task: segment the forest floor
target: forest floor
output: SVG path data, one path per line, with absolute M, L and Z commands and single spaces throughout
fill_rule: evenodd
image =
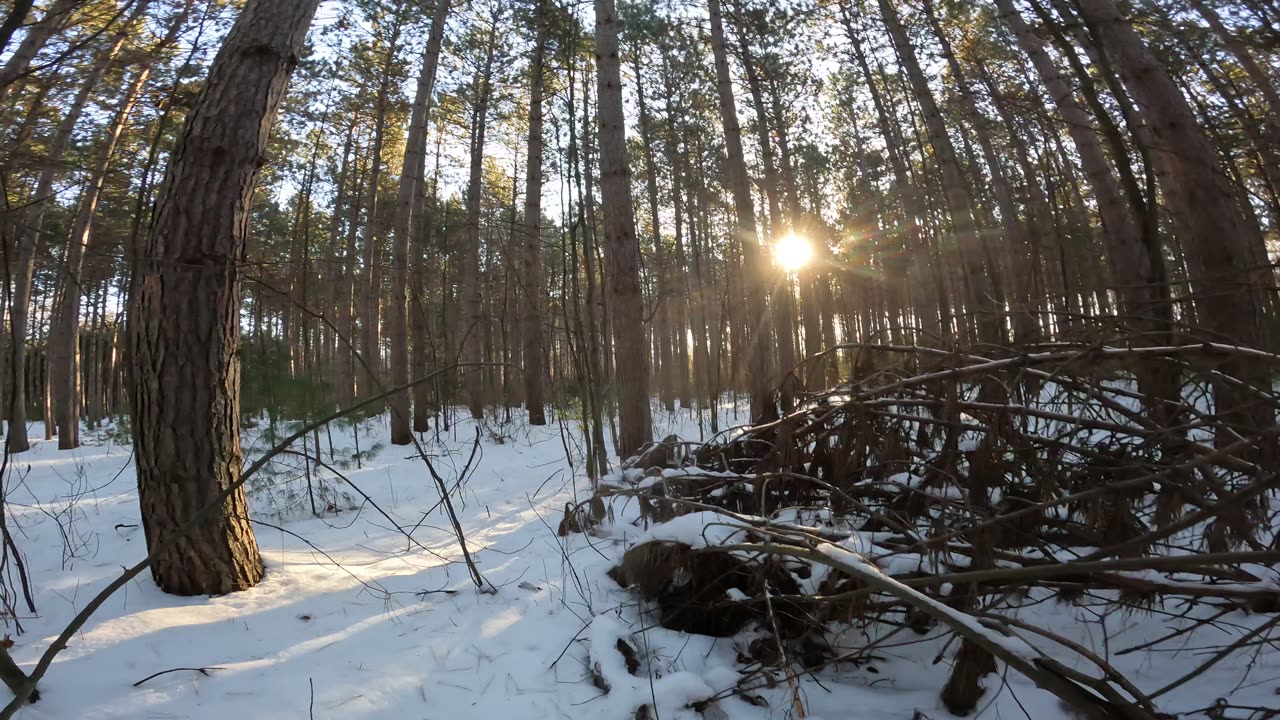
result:
M 605 575 L 628 545 L 652 533 L 620 520 L 597 535 L 556 536 L 564 505 L 588 485 L 580 469 L 569 468 L 560 427 L 533 428 L 519 422 L 483 428 L 479 451 L 455 499 L 466 537 L 496 595 L 475 591 L 446 518 L 437 508 L 438 494 L 425 466 L 410 448 L 387 446 L 344 474 L 428 551 L 421 548 L 350 487 L 338 487 L 333 505 L 357 508 L 310 517 L 302 479 L 285 471 L 256 485 L 250 497 L 262 522 L 255 530 L 268 573 L 258 588 L 228 596 L 184 598 L 163 594 L 145 573 L 108 601 L 58 659 L 41 685 L 43 699 L 20 713 L 23 718 L 500 718 L 504 720 L 636 717 L 636 706 L 659 694 L 658 717 L 698 717 L 681 707 L 686 699 L 732 687 L 739 677 L 734 639 L 686 635 L 645 625 L 634 596 Z M 12 655 L 28 668 L 89 597 L 145 553 L 129 447 L 86 432 L 84 448 L 63 452 L 47 441 L 20 457 L 6 487 L 11 530 L 26 562 L 38 614 L 22 618 Z M 810 718 L 949 718 L 938 697 L 955 645 L 941 656 L 945 633 L 935 630 L 932 637 L 882 649 L 876 662 L 844 665 L 799 678 L 799 692 Z M 1180 625 L 1178 607 L 1100 617 L 1088 607 L 1047 602 L 1028 609 L 1038 623 L 1099 650 L 1144 690 L 1159 687 L 1208 659 L 1200 648 L 1228 644 L 1268 618 L 1233 611 L 1212 627 L 1127 655 L 1116 652 L 1161 636 Z M 1230 659 L 1161 699 L 1161 709 L 1183 713 L 1212 706 L 1220 696 L 1239 706 L 1280 705 L 1280 653 L 1270 647 Z M 586 643 L 629 625 L 635 632 L 644 665 L 633 683 L 603 695 L 589 673 Z M 1052 719 L 1069 717 L 1052 696 L 1011 675 L 988 677 L 977 717 Z M 476 428 L 468 419 L 425 443 L 441 476 L 452 484 L 472 452 Z M 791 693 L 784 681 L 759 693 L 770 704 L 760 708 L 731 696 L 706 711 L 703 717 L 738 718 L 794 717 Z M 656 435 L 700 436 L 691 416 L 657 413 Z M 386 417 L 366 422 L 359 441 L 362 450 L 386 439 Z M 339 456 L 355 446 L 350 427 L 332 437 Z M 850 630 L 843 642 L 852 647 L 875 629 Z M 252 459 L 264 445 L 246 432 L 246 455 Z M 1251 717 L 1248 711 L 1232 711 L 1220 717 Z

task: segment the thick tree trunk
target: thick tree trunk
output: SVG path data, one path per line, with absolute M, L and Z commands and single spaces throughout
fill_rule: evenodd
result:
M 220 594 L 252 587 L 262 578 L 263 566 L 249 520 L 246 496 L 241 488 L 208 512 L 200 512 L 240 479 L 242 460 L 239 419 L 240 266 L 244 259 L 253 189 L 274 118 L 319 0 L 284 3 L 250 0 L 227 36 L 172 155 L 140 268 L 142 274 L 130 324 L 135 363 L 134 430 L 140 502 L 148 549 L 158 553 L 150 569 L 162 590 L 179 595 Z
M 604 214 L 606 283 L 612 317 L 613 341 L 620 430 L 616 449 L 620 457 L 627 458 L 653 439 L 649 400 L 649 371 L 644 340 L 643 303 L 639 277 L 640 261 L 628 172 L 618 42 L 618 20 L 613 0 L 595 0 L 600 185 Z

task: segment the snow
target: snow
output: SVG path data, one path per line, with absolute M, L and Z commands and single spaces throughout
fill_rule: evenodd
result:
M 474 467 L 454 501 L 480 569 L 499 592 L 481 595 L 470 580 L 447 520 L 436 509 L 412 533 L 421 550 L 356 495 L 351 508 L 316 519 L 303 512 L 257 518 L 285 529 L 255 528 L 268 573 L 259 587 L 229 596 L 182 598 L 161 593 L 146 572 L 106 602 L 54 663 L 41 685 L 43 699 L 18 715 L 33 720 L 87 718 L 463 718 L 623 720 L 654 700 L 663 720 L 700 717 L 689 704 L 714 696 L 720 699 L 702 716 L 750 720 L 792 717 L 791 692 L 780 674 L 773 686 L 751 689 L 770 704 L 759 708 L 727 693 L 742 678 L 737 653 L 748 639 L 696 637 L 659 628 L 651 611 L 605 575 L 627 547 L 648 537 L 702 544 L 732 541 L 738 532 L 721 517 L 695 512 L 646 530 L 634 525 L 636 503 L 614 498 L 615 523 L 597 535 L 555 535 L 566 502 L 585 496 L 590 484 L 568 467 L 558 427 L 530 428 L 516 421 L 501 443 L 486 432 Z M 87 446 L 69 452 L 43 441 L 18 458 L 6 482 L 10 530 L 27 563 L 38 615 L 23 614 L 12 654 L 28 670 L 87 599 L 145 554 L 130 449 L 86 432 Z M 938 699 L 952 653 L 933 665 L 949 634 L 935 627 L 927 637 L 891 638 L 873 650 L 873 660 L 796 676 L 808 717 L 910 719 L 915 711 L 934 719 L 949 717 Z M 1096 650 L 1146 691 L 1160 687 L 1204 661 L 1203 648 L 1228 644 L 1270 617 L 1233 612 L 1211 627 L 1160 644 L 1156 653 L 1115 651 L 1157 638 L 1186 621 L 1164 614 L 1118 613 L 1100 619 L 1088 608 L 1057 604 L 1034 592 L 1018 615 Z M 1204 707 L 1223 695 L 1238 705 L 1273 706 L 1280 673 L 1280 654 L 1269 647 L 1228 660 L 1159 700 L 1160 709 L 1178 713 Z M 386 445 L 379 455 L 344 473 L 408 531 L 439 501 L 434 485 L 412 450 Z M 1056 699 L 1011 672 L 1001 680 L 987 680 L 995 699 L 974 717 L 1067 719 Z M 471 451 L 475 426 L 464 420 L 444 434 L 424 438 L 437 468 L 451 486 Z M 874 626 L 833 628 L 828 640 L 845 651 L 869 646 L 894 629 Z M 658 434 L 697 439 L 699 430 L 689 415 L 657 412 Z M 822 548 L 842 560 L 872 554 L 878 534 L 868 533 Z M 387 440 L 386 417 L 370 420 L 359 439 L 362 449 Z M 633 675 L 615 646 L 623 638 L 636 650 L 641 668 Z M 1080 670 L 1089 665 L 1038 640 L 1033 646 Z M 334 427 L 335 446 L 352 445 L 351 429 Z M 970 620 L 1024 654 L 1033 649 Z M 606 695 L 591 680 L 595 664 L 611 687 Z M 1275 568 L 1249 568 L 1250 572 L 1275 584 Z M 172 672 L 132 686 L 153 673 L 180 667 L 209 670 Z M 258 508 L 269 507 L 259 492 L 251 502 Z M 918 555 L 897 561 L 917 565 Z
M 722 514 L 710 511 L 698 511 L 679 516 L 667 522 L 655 525 L 635 540 L 633 544 L 638 544 L 650 541 L 671 541 L 683 543 L 695 548 L 724 545 L 742 537 L 744 531 L 751 526 L 737 522 Z
M 592 619 L 589 635 L 590 643 L 590 657 L 594 668 L 609 689 L 602 707 L 593 708 L 592 713 L 605 717 L 635 717 L 637 708 L 647 704 L 657 710 L 657 717 L 666 717 L 675 720 L 697 720 L 700 716 L 692 708 L 693 704 L 709 699 L 716 693 L 702 678 L 692 672 L 680 671 L 654 678 L 647 675 L 634 675 L 629 672 L 623 655 L 618 648 L 619 641 L 627 643 L 630 647 L 642 652 L 646 644 L 633 638 L 627 625 L 615 616 L 605 613 Z M 736 673 L 728 684 L 732 685 L 738 679 Z

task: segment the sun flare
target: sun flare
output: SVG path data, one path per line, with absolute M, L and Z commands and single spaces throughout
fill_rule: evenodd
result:
M 794 233 L 788 233 L 773 244 L 772 250 L 775 262 L 784 270 L 788 272 L 794 272 L 806 266 L 811 260 L 813 256 L 813 248 L 808 240 Z

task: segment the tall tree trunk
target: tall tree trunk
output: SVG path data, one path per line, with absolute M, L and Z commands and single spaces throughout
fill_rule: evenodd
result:
M 1031 299 L 1028 266 L 1031 240 L 1027 226 L 1021 219 L 1014 201 L 1005 169 L 991 137 L 990 122 L 975 106 L 973 89 L 953 50 L 934 8 L 933 0 L 923 0 L 922 4 L 927 22 L 938 41 L 951 75 L 951 81 L 957 85 L 959 105 L 976 138 L 989 174 L 990 189 L 995 200 L 1005 235 L 1005 250 L 1008 261 L 1007 275 L 1011 278 L 1013 293 L 1010 299 L 1011 321 L 1014 342 L 1021 344 L 1038 340 L 1038 328 Z M 971 163 L 975 174 L 981 176 L 977 163 Z M 987 178 L 978 177 L 985 184 Z
M 745 31 L 738 27 L 740 57 L 746 72 L 749 90 L 756 115 L 757 140 L 760 147 L 764 178 L 763 182 L 769 218 L 768 234 L 765 245 L 770 246 L 781 238 L 789 226 L 799 220 L 793 212 L 784 217 L 780 195 L 779 179 L 770 134 L 769 114 L 765 103 L 760 76 L 751 54 Z M 794 340 L 794 296 L 792 279 L 786 271 L 775 267 L 770 277 L 772 318 L 776 331 L 777 359 L 780 379 L 779 396 L 783 413 L 790 413 L 794 408 L 798 382 L 796 371 L 796 354 Z M 806 343 L 820 342 L 816 315 L 813 319 L 813 338 L 806 332 Z
M 6 49 L 14 33 L 24 24 L 33 4 L 33 0 L 15 0 L 4 20 L 0 25 L 0 54 Z
M 449 0 L 437 0 L 428 42 L 425 49 L 411 110 L 392 230 L 392 297 L 389 305 L 390 365 L 392 386 L 405 386 L 410 382 L 409 323 L 409 253 L 414 225 L 413 208 L 415 200 L 422 192 L 427 136 L 427 125 L 445 24 L 449 8 Z M 410 390 L 406 388 L 391 397 L 391 444 L 405 445 L 412 442 L 410 398 Z
M 25 214 L 25 229 L 18 241 L 15 265 L 13 299 L 10 313 L 12 354 L 10 370 L 16 380 L 11 403 L 10 425 L 7 443 L 10 452 L 22 452 L 29 448 L 26 427 L 27 396 L 23 379 L 27 374 L 26 344 L 36 257 L 48 208 L 54 198 L 54 184 L 63 171 L 62 158 L 69 146 L 75 128 L 95 88 L 115 61 L 127 38 L 127 30 L 149 5 L 149 0 L 143 0 L 97 54 L 90 69 L 69 106 L 63 113 L 46 156 L 36 188 Z M 51 423 L 46 423 L 46 438 L 52 430 Z
M 678 383 L 682 408 L 690 408 L 696 382 L 690 382 L 691 363 L 693 367 L 693 377 L 700 381 L 704 375 L 698 371 L 702 366 L 698 349 L 705 348 L 705 343 L 698 344 L 699 333 L 705 334 L 705 324 L 700 328 L 696 325 L 695 285 L 690 282 L 689 261 L 685 246 L 684 223 L 685 204 L 689 202 L 684 189 L 684 159 L 679 146 L 680 133 L 677 121 L 677 98 L 672 82 L 669 64 L 664 53 L 662 73 L 667 99 L 667 122 L 669 130 L 665 149 L 671 169 L 675 256 L 678 267 L 680 292 L 677 301 L 677 327 Z M 685 328 L 689 328 L 694 339 L 694 350 L 690 351 Z M 694 230 L 690 224 L 690 237 Z M 706 396 L 700 393 L 699 398 Z
M 382 174 L 382 158 L 393 77 L 395 60 L 399 49 L 404 17 L 404 5 L 398 5 L 395 13 L 375 101 L 374 139 L 370 153 L 371 165 L 363 240 L 363 274 L 360 281 L 359 301 L 361 326 L 358 393 L 363 397 L 376 394 L 381 385 L 379 377 L 382 365 L 380 346 L 380 328 L 382 275 L 379 267 L 382 261 L 382 229 L 380 225 L 380 189 Z
M 1001 309 L 996 302 L 994 284 L 989 277 L 994 274 L 995 267 L 983 267 L 987 253 L 974 216 L 966 183 L 945 123 L 911 43 L 894 7 L 889 0 L 879 0 L 881 15 L 922 112 L 925 126 L 941 176 L 942 189 L 948 212 L 947 219 L 955 236 L 964 268 L 968 309 L 976 317 L 979 341 L 991 344 L 1003 344 L 1006 337 Z
M 477 420 L 483 418 L 485 374 L 479 365 L 483 360 L 483 337 L 485 321 L 481 299 L 480 219 L 484 149 L 491 92 L 492 66 L 497 43 L 496 34 L 496 12 L 491 24 L 485 62 L 482 69 L 475 79 L 475 106 L 473 110 L 469 181 L 467 193 L 466 247 L 461 261 L 460 303 L 463 321 L 461 325 L 462 339 L 461 360 L 469 366 L 463 372 L 468 402 L 472 417 Z
M 858 33 L 853 24 L 852 12 L 846 1 L 840 5 L 842 23 L 845 28 L 852 52 L 875 107 L 878 131 L 885 144 L 894 179 L 895 194 L 899 199 L 903 240 L 890 248 L 890 253 L 913 258 L 909 267 L 897 271 L 904 278 L 918 278 L 917 282 L 925 280 L 925 269 L 929 269 L 936 307 L 936 313 L 917 307 L 916 312 L 922 319 L 927 344 L 937 345 L 945 329 L 950 329 L 951 315 L 948 293 L 936 247 L 921 229 L 920 220 L 923 214 L 920 206 L 919 193 L 910 176 L 900 138 L 876 79 L 872 73 Z
M 53 35 L 64 25 L 73 10 L 82 0 L 55 0 L 46 13 L 28 28 L 22 40 L 0 70 L 0 104 L 4 100 L 8 90 L 27 72 L 33 59 Z M 9 20 L 16 16 L 20 5 L 26 0 L 18 0 L 13 7 Z M 31 2 L 26 2 L 28 10 Z
M 436 223 L 434 214 L 439 205 L 435 197 L 439 182 L 443 124 L 439 125 L 437 133 L 434 174 L 429 194 L 424 186 L 415 198 L 414 223 L 413 295 L 411 299 L 412 337 L 412 363 L 415 375 L 421 377 L 426 375 L 437 358 L 437 339 L 432 334 L 427 302 L 436 288 L 434 264 L 427 261 L 431 249 Z M 415 386 L 413 400 L 414 411 L 413 428 L 414 432 L 427 432 L 439 402 L 439 392 L 434 392 L 438 379 L 431 384 L 423 383 Z M 443 267 L 443 259 L 436 261 Z M 426 203 L 429 196 L 432 203 Z
M 527 166 L 523 222 L 520 226 L 521 238 L 521 276 L 518 283 L 522 347 L 524 395 L 529 424 L 546 425 L 544 393 L 545 370 L 544 321 L 543 299 L 544 291 L 541 226 L 543 167 L 543 122 L 544 58 L 548 34 L 546 10 L 546 0 L 537 0 L 533 18 L 536 28 L 536 38 L 529 69 L 530 79 L 527 150 Z
M 640 137 L 644 160 L 646 184 L 655 260 L 651 274 L 654 279 L 655 294 L 652 327 L 656 350 L 656 378 L 660 400 L 668 413 L 674 411 L 675 388 L 673 360 L 672 321 L 671 305 L 674 301 L 670 292 L 669 271 L 666 251 L 661 231 L 656 161 L 651 118 L 644 90 L 643 71 L 637 66 L 637 95 L 639 103 Z
M 736 238 L 742 250 L 745 279 L 747 284 L 745 309 L 747 323 L 744 349 L 749 359 L 747 379 L 750 388 L 752 420 L 768 422 L 778 416 L 773 396 L 774 376 L 771 370 L 768 343 L 770 327 L 766 304 L 767 284 L 765 266 L 758 240 L 754 207 L 741 143 L 741 128 L 738 120 L 727 56 L 720 0 L 708 0 L 708 6 L 711 23 L 711 38 L 717 82 L 720 116 L 727 146 L 728 182 L 733 198 L 736 217 Z
M 1127 193 L 1112 172 L 1088 113 L 1076 101 L 1074 92 L 1045 49 L 1043 41 L 1031 29 L 1009 0 L 996 0 L 1001 18 L 1012 31 L 1019 45 L 1030 59 L 1064 123 L 1080 158 L 1081 166 L 1098 207 L 1113 283 L 1120 299 L 1124 316 L 1123 324 L 1140 333 L 1145 333 L 1153 344 L 1168 342 L 1173 320 L 1168 277 L 1158 236 L 1144 228 L 1144 208 L 1132 204 L 1140 200 L 1134 181 L 1132 192 Z M 1153 366 L 1139 371 L 1139 382 L 1147 393 L 1156 398 L 1176 400 L 1178 389 L 1177 370 L 1170 366 Z
M 618 38 L 618 20 L 613 0 L 595 0 L 595 13 L 600 183 L 604 215 L 606 282 L 612 321 L 620 431 L 616 449 L 620 457 L 625 459 L 652 440 L 649 400 L 649 371 L 644 340 L 643 303 L 639 276 L 640 262 L 627 163 Z
M 130 324 L 135 361 L 134 431 L 141 514 L 149 550 L 155 554 L 151 573 L 162 590 L 179 595 L 220 594 L 252 587 L 262 578 L 263 566 L 249 520 L 245 494 L 240 487 L 208 512 L 200 513 L 240 480 L 242 461 L 239 420 L 239 379 L 240 267 L 244 259 L 253 189 L 273 121 L 319 0 L 284 3 L 250 0 L 228 34 L 173 151 L 141 265 L 142 274 Z
M 165 36 L 149 51 L 148 58 L 138 66 L 119 101 L 80 199 L 77 214 L 61 266 L 55 298 L 56 310 L 50 329 L 47 349 L 54 419 L 58 428 L 59 449 L 72 449 L 79 446 L 79 421 L 81 413 L 81 399 L 79 350 L 80 304 L 82 293 L 81 276 L 86 251 L 91 241 L 92 225 L 113 155 L 126 127 L 141 90 L 149 78 L 158 56 L 174 43 L 186 22 L 192 4 L 189 0 L 172 19 Z
M 1251 247 L 1260 231 L 1242 216 L 1232 187 L 1184 95 L 1112 0 L 1077 0 L 1081 15 L 1109 59 L 1113 60 L 1154 136 L 1153 157 L 1179 234 L 1192 266 L 1198 318 L 1207 330 L 1226 341 L 1255 348 L 1260 343 L 1259 293 L 1254 281 L 1258 270 L 1253 267 Z M 1215 389 L 1216 412 L 1225 419 L 1253 430 L 1275 425 L 1274 414 L 1252 402 L 1248 391 L 1221 382 Z M 1233 359 L 1222 368 L 1227 374 L 1261 388 L 1271 388 L 1265 368 L 1247 360 Z
M 333 324 L 340 328 L 341 312 L 342 258 L 344 253 L 340 236 L 344 214 L 350 211 L 347 188 L 352 167 L 352 154 L 355 130 L 355 123 L 347 125 L 338 173 L 335 179 L 335 195 L 326 233 L 325 251 L 333 260 L 323 274 L 331 295 L 325 300 L 327 312 L 331 310 L 334 314 Z M 346 367 L 341 367 L 338 359 L 341 348 L 349 338 L 339 337 L 339 331 L 326 327 L 327 362 L 323 376 L 331 383 L 329 401 L 335 401 L 340 391 L 340 385 L 348 376 Z

